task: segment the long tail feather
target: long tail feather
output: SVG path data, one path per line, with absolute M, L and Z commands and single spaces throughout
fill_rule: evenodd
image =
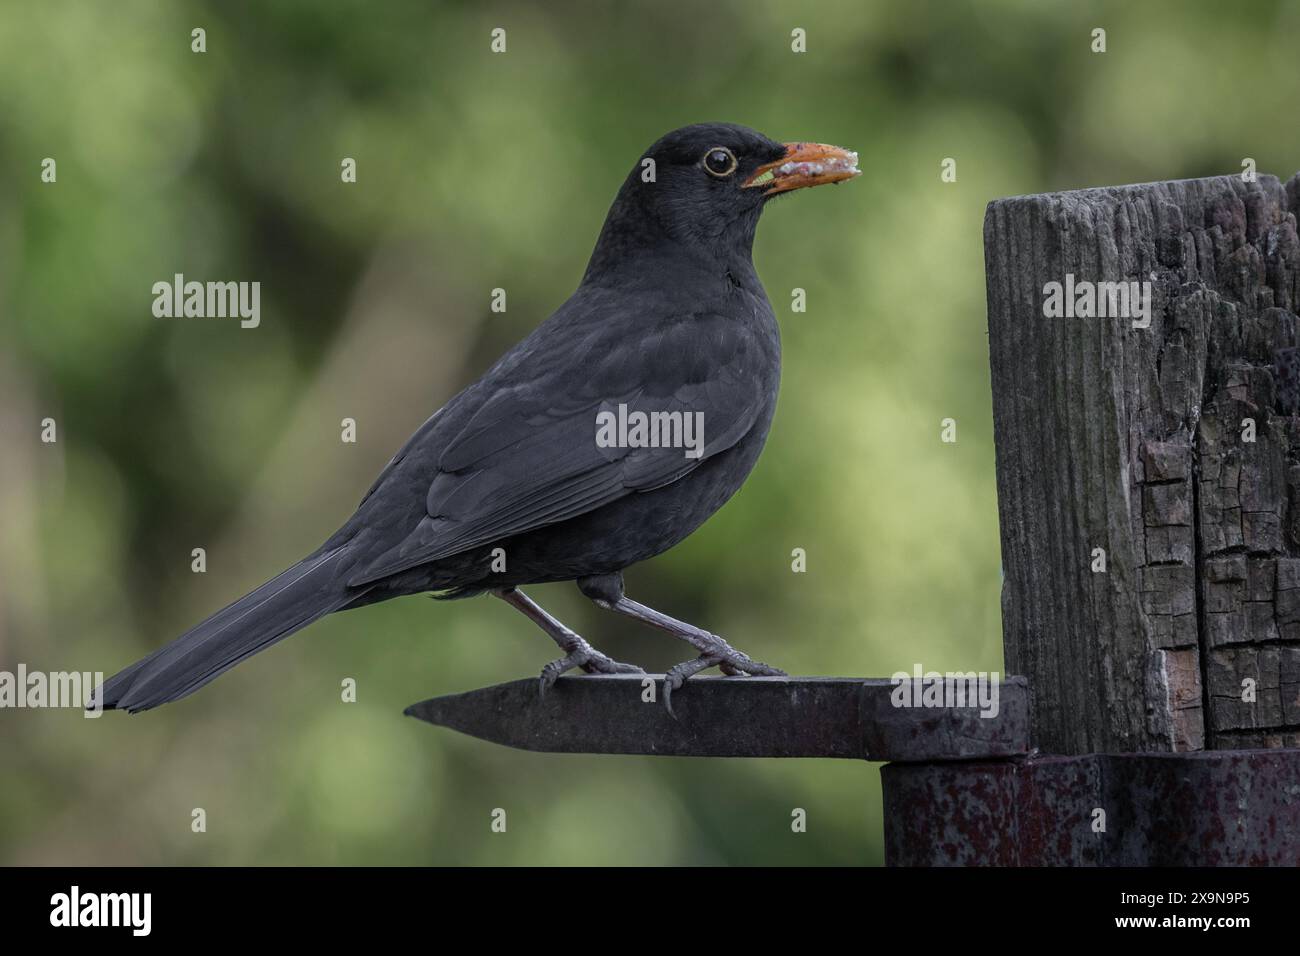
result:
M 341 581 L 338 566 L 345 553 L 342 547 L 312 555 L 218 612 L 167 645 L 108 679 L 96 692 L 96 702 L 101 701 L 103 708 L 138 712 L 187 696 L 235 665 L 329 613 L 338 610 L 360 596 L 366 590 L 349 588 Z

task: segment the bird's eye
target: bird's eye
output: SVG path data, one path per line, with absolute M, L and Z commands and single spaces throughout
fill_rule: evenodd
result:
M 730 150 L 724 147 L 714 147 L 705 154 L 703 161 L 704 167 L 709 174 L 718 178 L 724 178 L 731 175 L 737 169 L 737 160 Z

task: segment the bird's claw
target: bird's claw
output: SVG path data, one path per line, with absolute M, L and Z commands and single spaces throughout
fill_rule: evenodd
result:
M 737 677 L 754 676 L 787 676 L 786 672 L 750 658 L 746 655 L 728 646 L 725 652 L 712 653 L 706 652 L 694 659 L 677 664 L 665 673 L 663 691 L 664 705 L 670 716 L 676 717 L 671 701 L 672 693 L 682 687 L 686 680 L 703 670 L 717 665 L 725 676 Z
M 543 697 L 561 675 L 571 670 L 581 668 L 585 673 L 592 674 L 643 673 L 643 669 L 637 666 L 616 661 L 594 648 L 583 639 L 578 638 L 565 657 L 549 663 L 543 668 L 539 680 L 539 696 Z

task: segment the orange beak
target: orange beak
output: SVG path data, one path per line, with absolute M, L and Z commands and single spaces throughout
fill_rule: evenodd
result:
M 795 142 L 783 144 L 787 152 L 782 158 L 759 167 L 751 177 L 743 184 L 744 188 L 762 188 L 766 197 L 795 189 L 845 181 L 861 174 L 857 167 L 858 153 L 831 145 L 814 143 Z

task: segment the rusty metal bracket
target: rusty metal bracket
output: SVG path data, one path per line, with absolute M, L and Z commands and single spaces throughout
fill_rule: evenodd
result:
M 882 769 L 887 864 L 895 866 L 974 865 L 1169 866 L 1300 865 L 1300 749 L 1274 749 L 1031 757 L 955 764 L 888 765 Z
M 1072 865 L 1079 866 L 1300 864 L 1300 749 L 1047 756 L 1029 752 L 1029 689 L 1023 677 L 1000 682 L 996 716 L 982 716 L 979 706 L 898 707 L 899 685 L 888 679 L 813 677 L 771 678 L 694 678 L 673 698 L 676 718 L 663 707 L 661 674 L 563 677 L 543 698 L 535 677 L 412 704 L 405 713 L 482 739 L 522 749 L 544 752 L 724 757 L 826 757 L 882 761 L 886 860 L 893 866 L 972 865 Z M 912 701 L 921 686 L 911 681 Z M 944 695 L 956 688 L 946 679 Z
M 1028 686 L 1023 678 L 1011 677 L 999 682 L 996 715 L 972 701 L 961 707 L 897 706 L 899 684 L 889 679 L 818 677 L 744 678 L 696 677 L 673 695 L 674 718 L 662 703 L 662 675 L 564 676 L 543 698 L 536 677 L 428 700 L 408 707 L 406 714 L 489 741 L 532 751 L 720 757 L 818 757 L 894 761 L 947 761 L 1020 755 L 1028 752 Z M 949 701 L 961 682 L 945 678 L 941 687 Z M 919 686 L 909 700 L 921 700 Z

